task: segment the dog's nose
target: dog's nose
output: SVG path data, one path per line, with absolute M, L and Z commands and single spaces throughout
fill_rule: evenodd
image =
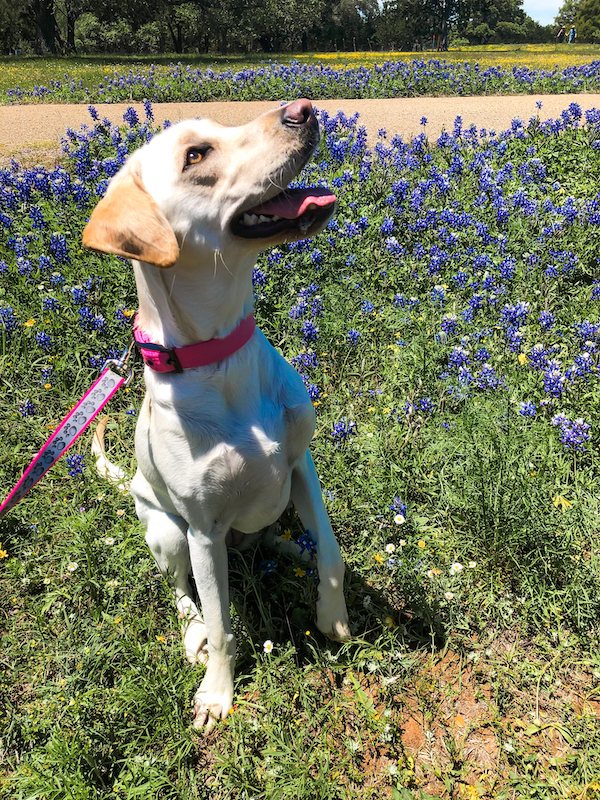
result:
M 307 99 L 299 99 L 284 107 L 282 113 L 282 124 L 295 127 L 301 126 L 306 127 L 314 125 L 316 121 L 311 101 Z

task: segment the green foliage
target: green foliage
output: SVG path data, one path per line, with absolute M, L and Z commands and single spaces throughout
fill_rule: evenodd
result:
M 522 11 L 522 0 L 450 0 L 441 4 L 435 0 L 387 0 L 382 5 L 373 0 L 269 0 L 258 4 L 243 0 L 132 0 L 126 4 L 111 0 L 39 0 L 34 4 L 11 4 L 6 0 L 0 0 L 0 53 L 14 52 L 17 47 L 24 52 L 72 54 L 77 53 L 115 53 L 128 54 L 173 51 L 177 53 L 240 52 L 269 52 L 394 49 L 409 50 L 429 45 L 445 19 L 455 36 L 465 37 L 472 43 L 537 41 L 548 41 L 548 33 Z
M 577 8 L 577 15 L 574 23 L 578 33 L 578 40 L 595 43 L 600 42 L 600 2 L 597 0 L 583 0 Z

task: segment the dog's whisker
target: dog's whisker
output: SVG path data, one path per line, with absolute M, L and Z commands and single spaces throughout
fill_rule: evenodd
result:
M 220 250 L 215 252 L 218 253 L 218 254 L 224 267 L 234 280 L 238 281 L 238 277 L 231 272 L 224 259 L 221 251 Z M 215 266 L 216 264 L 216 258 L 215 260 Z

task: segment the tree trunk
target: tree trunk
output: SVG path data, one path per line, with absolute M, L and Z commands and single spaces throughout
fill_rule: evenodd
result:
M 35 0 L 34 6 L 36 26 L 38 38 L 45 48 L 51 53 L 56 54 L 56 38 L 57 28 L 54 13 L 54 0 Z
M 182 54 L 182 25 L 180 24 L 177 25 L 177 31 L 174 30 L 170 20 L 167 19 L 167 23 L 172 40 L 175 52 L 178 54 Z
M 72 54 L 76 54 L 75 37 L 75 25 L 78 15 L 68 9 L 66 17 L 67 25 L 67 40 L 66 44 L 68 53 Z

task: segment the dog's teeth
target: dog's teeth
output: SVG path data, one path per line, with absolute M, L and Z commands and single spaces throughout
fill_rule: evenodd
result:
M 282 218 L 276 215 L 273 215 L 272 217 L 272 221 L 275 222 L 280 220 Z
M 258 221 L 261 223 L 271 222 L 271 217 L 267 217 L 267 216 L 261 214 L 258 218 Z
M 308 211 L 313 211 L 317 209 L 317 207 L 315 203 L 310 203 L 307 208 Z

